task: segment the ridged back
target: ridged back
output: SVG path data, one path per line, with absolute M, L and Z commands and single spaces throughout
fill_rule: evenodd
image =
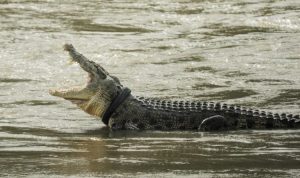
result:
M 260 111 L 256 109 L 247 108 L 239 106 L 234 105 L 230 105 L 218 103 L 202 101 L 176 101 L 156 99 L 154 98 L 136 97 L 136 100 L 144 107 L 151 110 L 155 110 L 165 112 L 170 112 L 187 113 L 185 112 L 194 113 L 200 113 L 198 114 L 205 112 L 210 114 L 207 115 L 222 115 L 228 118 L 233 118 L 240 119 L 251 120 L 252 124 L 250 121 L 246 121 L 248 126 L 255 124 L 254 120 L 258 120 L 259 124 L 263 124 L 268 128 L 277 127 L 281 127 L 296 128 L 300 127 L 300 122 L 299 115 L 295 115 L 283 113 L 282 114 L 274 113 L 270 112 Z

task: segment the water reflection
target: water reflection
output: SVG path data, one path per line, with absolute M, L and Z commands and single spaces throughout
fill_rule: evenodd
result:
M 292 142 L 300 138 L 299 132 L 291 132 L 292 135 L 281 136 L 287 131 L 262 132 L 258 131 L 254 132 L 244 131 L 235 132 L 215 133 L 175 132 L 159 132 L 155 131 L 147 132 L 111 132 L 106 128 L 94 130 L 88 130 L 83 133 L 64 133 L 57 131 L 41 129 L 17 128 L 7 127 L 1 127 L 1 131 L 11 134 L 5 138 L 1 137 L 2 142 L 6 143 L 8 138 L 23 144 L 14 146 L 10 145 L 2 145 L 0 149 L 1 159 L 3 170 L 7 170 L 12 172 L 16 172 L 21 169 L 29 171 L 42 172 L 47 172 L 50 174 L 69 175 L 80 174 L 120 174 L 124 175 L 129 174 L 134 175 L 160 172 L 161 173 L 168 172 L 168 170 L 187 171 L 193 174 L 200 174 L 198 172 L 213 173 L 220 176 L 224 174 L 237 175 L 241 174 L 246 175 L 256 175 L 251 171 L 261 169 L 262 167 L 266 170 L 259 173 L 264 176 L 274 176 L 278 174 L 285 176 L 291 175 L 289 171 L 280 171 L 276 172 L 268 171 L 270 169 L 283 170 L 287 169 L 290 170 L 297 169 L 298 158 L 300 154 L 297 144 Z M 37 159 L 41 159 L 37 166 L 31 168 L 32 162 Z M 28 134 L 35 135 L 35 137 L 23 137 Z M 24 136 L 18 139 L 18 135 Z M 26 146 L 31 145 L 29 150 Z M 21 167 L 15 166 L 18 163 Z M 18 158 L 14 160 L 11 157 Z M 23 139 L 22 143 L 19 139 Z

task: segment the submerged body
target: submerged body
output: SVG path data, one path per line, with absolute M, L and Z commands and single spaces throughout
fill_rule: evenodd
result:
M 191 101 L 172 101 L 140 97 L 134 96 L 129 93 L 122 96 L 124 89 L 117 77 L 112 76 L 99 65 L 89 60 L 75 50 L 72 45 L 65 45 L 65 50 L 67 50 L 74 61 L 78 62 L 83 69 L 88 72 L 90 79 L 86 87 L 76 89 L 74 88 L 67 90 L 51 90 L 50 94 L 69 100 L 76 104 L 87 113 L 102 118 L 104 123 L 114 130 L 124 129 L 145 130 L 143 129 L 162 130 L 194 130 L 209 131 L 222 130 L 245 129 L 287 128 L 300 128 L 300 122 L 299 115 L 274 114 L 261 111 L 242 108 L 238 106 L 209 102 Z
M 299 128 L 300 124 L 298 115 L 293 116 L 291 115 L 266 113 L 262 111 L 247 109 L 236 106 L 211 102 L 189 101 L 171 101 L 139 97 L 130 96 L 112 115 L 110 119 L 109 126 L 114 129 L 136 129 L 167 130 L 200 130 L 205 131 L 218 130 L 249 129 L 283 128 Z

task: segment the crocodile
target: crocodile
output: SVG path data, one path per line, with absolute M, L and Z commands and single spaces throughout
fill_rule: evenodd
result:
M 73 87 L 70 89 L 58 89 L 48 90 L 51 95 L 63 98 L 70 101 L 89 114 L 102 119 L 103 123 L 112 130 L 185 130 L 208 131 L 236 130 L 241 129 L 300 129 L 300 124 L 299 115 L 295 115 L 282 113 L 282 114 L 260 111 L 256 109 L 249 109 L 236 105 L 230 105 L 223 103 L 199 101 L 177 101 L 131 95 L 131 90 L 123 86 L 118 78 L 110 74 L 100 65 L 88 59 L 76 51 L 72 44 L 64 44 L 64 50 L 68 52 L 72 60 L 78 63 L 84 71 L 88 72 L 88 83 L 83 87 Z

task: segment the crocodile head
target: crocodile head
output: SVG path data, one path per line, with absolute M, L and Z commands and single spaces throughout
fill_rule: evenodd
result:
M 112 76 L 102 67 L 94 62 L 89 60 L 75 50 L 75 48 L 70 44 L 64 45 L 64 49 L 69 52 L 69 54 L 73 60 L 79 64 L 83 70 L 85 70 L 88 74 L 88 81 L 86 85 L 82 87 L 72 87 L 68 89 L 58 89 L 50 90 L 49 93 L 54 96 L 60 97 L 70 101 L 78 106 L 83 110 L 88 113 L 92 115 L 102 117 L 108 106 L 121 90 L 122 86 L 119 81 L 116 77 Z

